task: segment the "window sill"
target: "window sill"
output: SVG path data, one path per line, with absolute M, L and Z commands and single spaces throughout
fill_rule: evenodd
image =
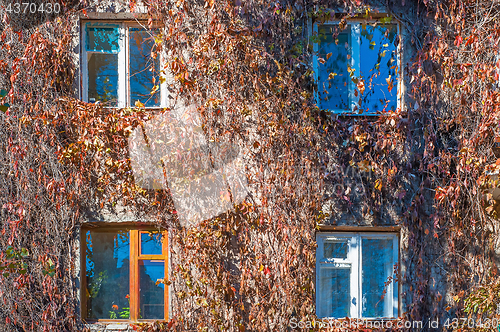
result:
M 322 317 L 324 318 L 319 318 L 317 319 L 324 320 L 328 320 L 335 321 L 333 320 L 344 321 L 346 320 L 351 321 L 357 321 L 361 323 L 364 322 L 380 322 L 395 321 L 399 318 L 395 317 L 391 317 L 371 318 L 367 317 L 355 318 L 348 317 L 340 318 L 326 317 Z
M 88 323 L 84 324 L 85 328 L 89 331 L 94 332 L 118 332 L 129 331 L 133 331 L 133 328 L 127 323 L 118 323 L 114 322 L 116 323 L 111 323 L 107 324 L 103 323 Z
M 322 111 L 324 111 L 330 114 L 339 116 L 348 117 L 357 117 L 368 116 L 372 117 L 375 116 L 379 116 L 384 115 L 383 113 L 371 112 L 367 112 L 359 113 L 351 111 L 344 111 L 330 110 L 326 109 Z
M 133 327 L 134 324 L 145 323 L 150 323 L 158 321 L 167 323 L 165 320 L 140 320 L 135 322 L 128 320 L 97 320 L 95 321 L 85 321 L 84 326 L 88 331 L 93 332 L 114 332 L 135 331 Z
M 164 319 L 140 319 L 136 321 L 134 321 L 127 319 L 94 319 L 92 320 L 84 320 L 86 325 L 87 324 L 91 325 L 100 324 L 110 324 L 125 325 L 143 323 L 158 322 L 168 322 Z
M 324 109 L 319 109 L 329 115 L 334 116 L 345 118 L 357 118 L 364 117 L 373 118 L 377 117 L 388 116 L 394 113 L 389 111 L 379 112 L 367 112 L 359 113 L 348 111 L 340 111 Z M 399 112 L 397 110 L 395 112 Z
M 116 106 L 107 106 L 101 105 L 97 103 L 92 102 L 88 102 L 82 101 L 82 102 L 92 106 L 99 106 L 104 109 L 108 110 L 112 110 L 131 109 L 139 109 L 135 106 L 126 106 L 122 107 Z M 169 109 L 169 107 L 163 106 L 153 106 L 151 107 L 144 107 L 140 109 L 142 109 L 154 111 L 160 111 Z

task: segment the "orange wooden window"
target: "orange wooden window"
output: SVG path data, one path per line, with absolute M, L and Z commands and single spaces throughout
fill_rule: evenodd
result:
M 165 283 L 168 279 L 168 233 L 142 227 L 127 228 L 111 227 L 97 227 L 82 230 L 82 267 L 81 271 L 82 289 L 82 317 L 89 321 L 113 321 L 164 320 L 168 318 L 168 287 Z

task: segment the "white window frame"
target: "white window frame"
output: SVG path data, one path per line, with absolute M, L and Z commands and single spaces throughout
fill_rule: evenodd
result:
M 399 233 L 373 232 L 345 232 L 325 233 L 321 232 L 316 235 L 317 244 L 316 259 L 316 314 L 321 318 L 334 318 L 332 317 L 323 317 L 318 314 L 320 305 L 319 287 L 320 283 L 320 269 L 351 267 L 350 284 L 350 318 L 377 319 L 394 318 L 398 317 L 399 307 L 399 287 L 394 274 L 392 274 L 393 280 L 388 286 L 384 297 L 393 301 L 387 301 L 388 309 L 392 306 L 392 316 L 388 317 L 362 317 L 362 310 L 363 308 L 361 295 L 363 294 L 362 287 L 362 247 L 361 243 L 362 239 L 393 239 L 393 262 L 399 264 Z M 347 259 L 335 258 L 323 258 L 324 242 L 330 240 L 348 240 Z
M 355 69 L 355 72 L 358 76 L 360 72 L 360 49 L 361 25 L 379 22 L 378 20 L 354 20 L 347 20 L 347 25 L 351 26 L 351 45 L 352 52 L 350 62 L 351 68 Z M 356 85 L 349 78 L 348 83 L 349 87 L 348 92 L 349 102 L 351 107 L 350 110 L 338 109 L 328 109 L 329 113 L 351 116 L 380 116 L 375 112 L 364 112 L 360 114 L 353 110 L 359 105 L 354 94 L 355 93 Z M 396 49 L 396 55 L 398 70 L 397 85 L 396 83 L 397 93 L 397 102 L 396 107 L 398 110 L 401 106 L 402 79 L 403 75 L 401 63 L 401 39 Z M 318 43 L 314 42 L 313 45 L 313 65 L 314 79 L 319 85 L 318 50 Z M 314 22 L 312 28 L 312 34 L 318 37 L 318 27 L 326 25 L 338 26 L 341 22 L 340 20 L 332 20 L 322 23 Z M 321 104 L 318 92 L 316 88 L 314 95 L 316 104 L 321 110 Z M 397 35 L 401 36 L 400 26 L 399 22 L 391 23 L 397 26 Z
M 98 52 L 87 51 L 86 44 L 87 30 L 87 26 L 96 27 L 101 27 L 118 26 L 120 35 L 118 58 L 118 96 L 117 105 L 109 108 L 123 108 L 136 106 L 130 104 L 130 76 L 128 63 L 130 58 L 129 53 L 129 28 L 145 28 L 140 22 L 123 20 L 81 20 L 81 39 L 81 59 L 80 64 L 82 79 L 81 84 L 80 99 L 85 102 L 89 102 L 88 97 L 88 65 L 87 61 L 89 53 L 100 53 Z M 159 82 L 160 104 L 159 106 L 146 107 L 149 109 L 156 109 L 168 107 L 168 97 L 169 95 L 167 87 L 168 75 L 164 73 L 164 65 L 166 58 L 164 52 L 160 52 L 160 75 L 165 78 L 164 83 Z

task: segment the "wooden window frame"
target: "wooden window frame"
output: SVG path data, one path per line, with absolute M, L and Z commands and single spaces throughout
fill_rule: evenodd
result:
M 147 22 L 134 21 L 130 20 L 82 20 L 80 26 L 81 26 L 80 39 L 80 62 L 81 82 L 80 99 L 85 102 L 89 102 L 88 97 L 88 63 L 87 61 L 89 53 L 98 53 L 100 52 L 87 51 L 86 47 L 87 27 L 105 27 L 113 25 L 118 26 L 120 36 L 119 43 L 120 49 L 117 54 L 118 56 L 118 82 L 117 91 L 118 97 L 116 106 L 106 106 L 106 108 L 123 108 L 136 106 L 130 104 L 130 76 L 129 63 L 130 59 L 129 50 L 129 28 L 144 28 Z M 169 73 L 164 73 L 165 81 L 159 84 L 160 102 L 160 106 L 148 106 L 147 109 L 161 109 L 166 107 L 169 103 L 169 93 L 167 87 L 171 77 Z M 159 63 L 160 61 L 160 73 L 164 70 L 163 66 L 165 62 L 165 56 L 164 52 L 160 52 Z M 153 29 L 159 29 L 159 26 L 154 26 Z
M 81 263 L 80 278 L 81 282 L 80 297 L 81 308 L 80 313 L 83 320 L 90 323 L 103 322 L 118 322 L 125 323 L 130 322 L 167 321 L 169 318 L 169 286 L 165 282 L 164 300 L 164 319 L 139 319 L 140 303 L 140 284 L 139 261 L 144 260 L 160 260 L 164 262 L 164 281 L 169 281 L 169 259 L 168 232 L 148 225 L 140 225 L 136 226 L 132 225 L 105 225 L 94 226 L 85 225 L 81 227 L 80 242 L 80 259 Z M 87 303 L 86 292 L 87 288 L 86 279 L 86 233 L 93 230 L 98 230 L 101 232 L 123 230 L 129 231 L 130 245 L 129 287 L 130 303 L 130 315 L 129 319 L 89 319 L 87 316 Z M 142 255 L 140 251 L 140 233 L 158 232 L 163 234 L 162 255 Z
M 355 19 L 349 19 L 346 24 L 351 26 L 352 54 L 349 62 L 351 66 L 358 74 L 360 71 L 359 67 L 361 55 L 360 52 L 360 27 L 362 24 L 379 22 L 378 19 L 365 20 Z M 348 95 L 350 107 L 350 110 L 336 109 L 327 109 L 329 113 L 345 116 L 379 116 L 382 114 L 375 112 L 364 112 L 360 114 L 354 111 L 355 107 L 359 106 L 355 99 L 354 95 L 355 85 L 352 81 L 348 81 Z M 396 109 L 400 109 L 403 103 L 402 98 L 402 93 L 403 83 L 402 78 L 404 77 L 401 58 L 402 49 L 401 46 L 402 44 L 401 39 L 396 49 L 396 57 L 398 69 L 398 76 L 395 88 L 397 88 L 396 99 Z M 314 42 L 313 47 L 312 67 L 313 67 L 314 80 L 317 84 L 319 80 L 318 52 L 319 48 L 318 43 Z M 310 37 L 318 34 L 318 27 L 326 25 L 337 26 L 341 23 L 341 20 L 330 20 L 323 23 L 313 22 Z M 318 89 L 315 89 L 314 94 L 314 99 L 317 105 L 321 110 L 321 103 L 319 97 Z M 401 29 L 399 21 L 398 22 L 391 23 L 397 26 L 397 34 L 399 38 L 401 38 Z
M 393 308 L 391 317 L 366 317 L 362 316 L 362 274 L 363 270 L 362 261 L 362 248 L 361 243 L 362 239 L 383 239 L 392 238 L 393 242 L 393 261 L 399 265 L 400 237 L 398 232 L 343 232 L 336 231 L 332 232 L 317 232 L 316 237 L 317 242 L 316 257 L 316 315 L 320 304 L 319 290 L 320 278 L 320 269 L 339 268 L 349 265 L 351 269 L 350 284 L 350 297 L 349 302 L 351 303 L 350 312 L 350 318 L 373 320 L 382 319 L 392 319 L 399 316 L 400 308 L 400 286 L 395 278 L 391 283 L 386 294 L 391 300 L 390 306 Z M 333 239 L 337 240 L 344 239 L 348 239 L 348 246 L 347 258 L 343 259 L 339 258 L 331 258 L 325 259 L 323 256 L 323 247 L 325 240 Z M 321 318 L 333 318 L 331 317 L 325 317 L 317 316 Z M 355 297 L 356 301 L 352 302 Z

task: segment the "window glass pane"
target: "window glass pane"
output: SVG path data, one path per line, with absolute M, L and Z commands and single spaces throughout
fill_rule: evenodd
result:
M 373 112 L 395 110 L 397 106 L 397 55 L 396 51 L 397 35 L 397 25 L 379 24 L 374 27 L 370 25 L 361 25 L 360 52 L 360 71 L 365 83 L 365 91 L 361 98 L 360 108 L 364 111 Z
M 98 53 L 88 53 L 88 94 L 89 102 L 94 102 L 99 101 L 109 106 L 116 106 L 118 95 L 118 55 L 114 54 Z
M 318 57 L 325 60 L 324 64 L 318 62 L 318 91 L 320 103 L 319 107 L 323 109 L 336 110 L 350 110 L 350 105 L 348 95 L 350 79 L 348 69 L 349 59 L 351 52 L 351 29 L 349 24 L 343 31 L 339 29 L 338 25 L 324 25 L 318 27 L 319 46 L 318 53 Z M 327 56 L 331 54 L 327 60 Z
M 87 51 L 92 51 L 113 53 L 119 51 L 119 29 L 117 25 L 111 25 L 107 27 L 87 27 L 87 31 L 86 46 Z
M 134 105 L 136 101 L 140 101 L 147 107 L 160 106 L 160 95 L 158 85 L 159 87 L 159 55 L 151 52 L 155 44 L 154 35 L 155 31 L 147 31 L 137 28 L 130 28 L 129 33 L 129 47 L 130 85 L 130 104 Z M 152 94 L 153 89 L 158 90 Z
M 141 235 L 141 255 L 162 255 L 162 234 L 157 232 L 142 232 Z
M 321 268 L 319 272 L 320 273 L 319 282 L 319 287 L 317 296 L 319 297 L 319 305 L 317 309 L 317 313 L 318 317 L 324 317 L 341 318 L 350 316 L 350 269 L 333 269 Z
M 164 319 L 164 296 L 165 284 L 161 283 L 165 276 L 164 261 L 146 260 L 139 260 L 140 278 L 140 319 Z
M 86 236 L 86 275 L 87 317 L 98 319 L 129 319 L 129 262 L 130 256 L 129 235 L 128 231 L 87 231 Z
M 326 258 L 339 258 L 346 259 L 347 257 L 348 243 L 347 239 L 345 240 L 326 240 L 323 245 L 324 245 L 324 253 L 323 257 Z
M 385 285 L 389 277 L 393 275 L 394 266 L 393 255 L 393 239 L 362 239 L 362 317 L 389 317 L 393 315 L 392 304 L 393 306 L 393 300 L 391 296 L 385 296 L 382 299 Z

